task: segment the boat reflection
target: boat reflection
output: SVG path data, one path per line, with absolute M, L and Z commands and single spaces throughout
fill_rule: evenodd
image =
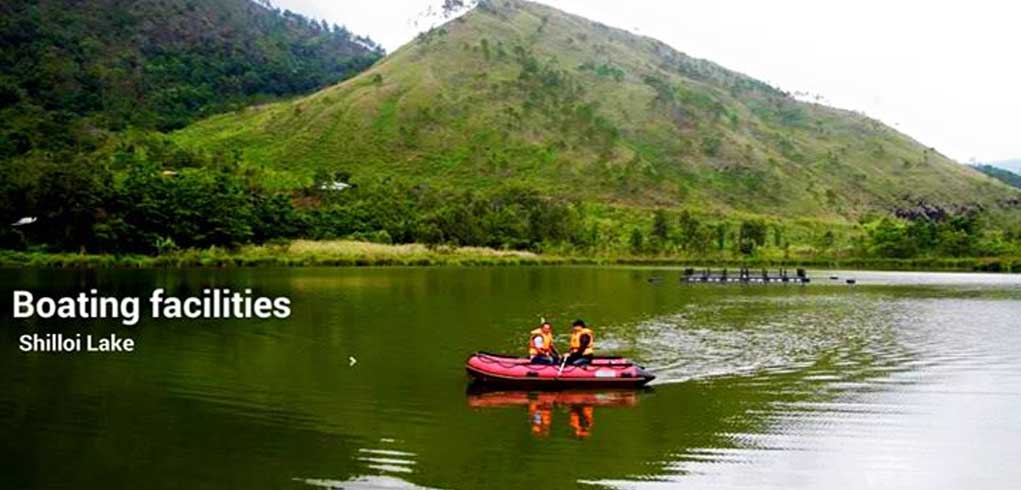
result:
M 530 431 L 534 437 L 548 437 L 551 432 L 555 411 L 567 409 L 568 423 L 576 438 L 585 439 L 592 434 L 596 407 L 631 407 L 638 403 L 638 393 L 634 391 L 565 391 L 543 392 L 515 391 L 489 391 L 473 390 L 468 392 L 468 405 L 473 408 L 499 408 L 519 406 L 527 408 Z

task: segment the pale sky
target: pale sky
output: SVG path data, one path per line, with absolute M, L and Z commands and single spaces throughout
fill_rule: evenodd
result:
M 838 2 L 819 0 L 710 0 L 700 1 L 655 0 L 538 0 L 559 9 L 660 40 L 689 55 L 704 58 L 790 91 L 822 95 L 826 104 L 863 112 L 962 162 L 1004 160 L 1021 156 L 1021 2 L 986 0 L 957 1 L 861 0 Z M 345 26 L 382 44 L 389 53 L 430 25 L 417 19 L 441 0 L 274 0 L 274 5 Z

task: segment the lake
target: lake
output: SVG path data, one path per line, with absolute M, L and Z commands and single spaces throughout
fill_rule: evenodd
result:
M 192 488 L 625 488 L 1013 488 L 1021 476 L 1021 275 L 844 272 L 813 272 L 810 285 L 681 284 L 677 269 L 613 267 L 436 268 L 346 268 L 143 270 L 1 270 L 0 436 L 3 442 L 0 488 Z M 650 390 L 635 391 L 534 393 L 467 390 L 463 361 L 475 350 L 521 353 L 541 314 L 553 321 L 559 347 L 566 346 L 570 321 L 581 317 L 595 329 L 599 353 L 630 356 L 658 375 Z M 12 289 L 29 289 L 37 295 L 62 296 L 93 288 L 110 295 L 147 297 L 152 288 L 165 288 L 168 295 L 190 296 L 210 287 L 254 290 L 258 295 L 291 297 L 292 313 L 288 320 L 144 320 L 132 328 L 113 321 L 12 320 Z M 45 332 L 131 336 L 138 346 L 132 353 L 24 353 L 17 350 L 20 335 Z

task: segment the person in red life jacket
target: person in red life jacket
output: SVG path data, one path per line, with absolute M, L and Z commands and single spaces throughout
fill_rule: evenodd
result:
M 535 329 L 530 332 L 528 350 L 531 363 L 536 364 L 553 365 L 559 363 L 560 356 L 555 347 L 553 340 L 552 325 L 548 322 L 544 321 L 540 327 Z
M 570 349 L 569 354 L 566 360 L 569 365 L 580 366 L 590 364 L 594 356 L 594 335 L 591 329 L 587 328 L 585 322 L 581 320 L 575 320 L 572 325 L 573 330 L 570 342 Z

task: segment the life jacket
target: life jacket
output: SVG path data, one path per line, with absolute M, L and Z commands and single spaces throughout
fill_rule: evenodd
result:
M 528 348 L 529 356 L 532 357 L 539 355 L 548 355 L 552 352 L 553 338 L 552 334 L 543 332 L 541 328 L 538 328 L 531 331 L 529 335 L 529 343 Z
M 584 328 L 573 331 L 570 341 L 570 352 L 574 353 L 579 351 L 581 348 L 581 340 L 583 335 L 589 335 L 589 342 L 585 349 L 581 354 L 588 356 L 594 354 L 594 335 L 591 329 Z

